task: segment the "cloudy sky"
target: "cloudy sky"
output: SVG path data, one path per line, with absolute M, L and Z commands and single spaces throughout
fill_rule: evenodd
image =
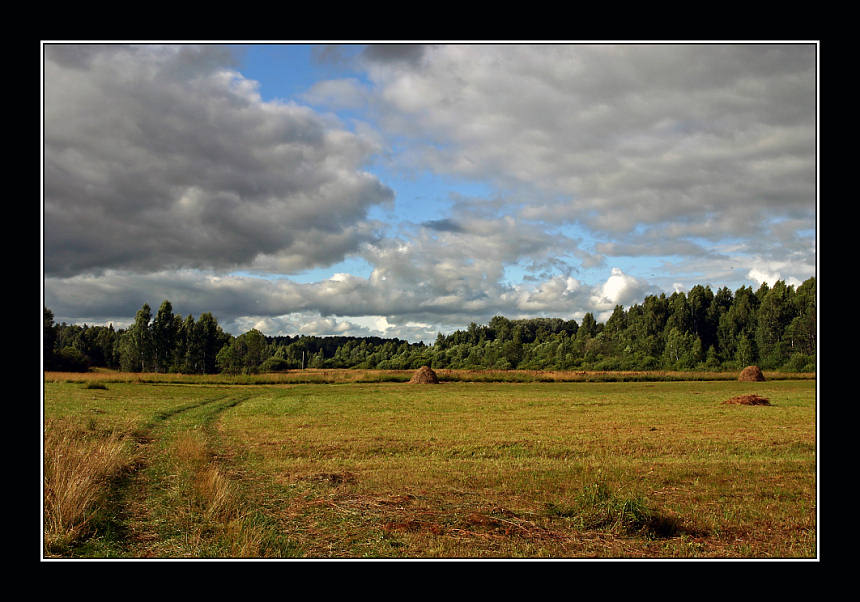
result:
M 234 335 L 256 327 L 266 334 L 375 335 L 431 342 L 436 336 L 500 314 L 510 318 L 544 316 L 579 319 L 590 311 L 602 322 L 617 304 L 628 307 L 650 294 L 688 289 L 697 284 L 735 288 L 782 280 L 795 285 L 816 273 L 816 44 L 249 44 L 159 45 L 46 43 L 43 47 L 43 248 L 44 302 L 58 322 L 127 325 L 145 301 L 155 309 L 167 298 L 182 316 L 210 311 Z

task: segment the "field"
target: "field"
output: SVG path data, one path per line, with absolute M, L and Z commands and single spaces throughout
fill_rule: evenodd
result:
M 755 383 L 724 379 L 594 375 L 510 378 L 514 382 L 466 382 L 466 375 L 448 375 L 440 385 L 409 385 L 394 375 L 340 372 L 304 382 L 281 375 L 250 377 L 181 377 L 172 375 L 46 374 L 44 388 L 45 451 L 45 558 L 813 558 L 817 557 L 816 418 L 815 379 L 802 374 Z M 770 399 L 766 406 L 725 405 L 721 402 L 748 393 Z

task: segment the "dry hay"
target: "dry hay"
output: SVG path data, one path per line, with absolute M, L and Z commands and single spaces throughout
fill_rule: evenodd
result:
M 438 384 L 439 382 L 437 375 L 430 367 L 425 365 L 420 368 L 412 377 L 409 382 L 411 384 Z
M 748 394 L 734 397 L 723 402 L 723 404 L 748 405 L 771 405 L 768 399 L 754 394 Z
M 758 366 L 748 366 L 742 370 L 739 376 L 738 380 L 746 382 L 758 382 L 765 381 L 764 375 Z

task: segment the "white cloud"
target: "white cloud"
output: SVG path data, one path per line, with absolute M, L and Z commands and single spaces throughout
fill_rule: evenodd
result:
M 778 281 L 782 280 L 788 285 L 797 287 L 801 285 L 802 281 L 794 277 L 783 278 L 779 271 L 771 271 L 766 268 L 762 269 L 756 268 L 751 268 L 748 273 L 748 278 L 756 282 L 759 286 L 764 283 L 771 287 Z
M 634 302 L 641 300 L 651 288 L 646 282 L 626 274 L 620 268 L 612 267 L 611 274 L 604 284 L 596 290 L 596 294 L 592 296 L 591 304 L 593 308 L 604 311 L 612 310 L 617 305 L 628 306 Z
M 349 276 L 302 284 L 286 279 L 271 279 L 242 275 L 217 275 L 190 270 L 141 274 L 110 271 L 99 276 L 83 275 L 66 278 L 46 278 L 46 305 L 55 310 L 58 320 L 76 316 L 98 316 L 133 315 L 144 302 L 156 308 L 164 298 L 170 300 L 176 313 L 184 315 L 212 312 L 227 331 L 237 335 L 254 327 L 268 335 L 303 333 L 307 334 L 365 336 L 370 335 L 431 341 L 439 331 L 447 332 L 474 321 L 484 323 L 497 314 L 513 317 L 536 315 L 570 318 L 613 309 L 615 303 L 627 304 L 639 301 L 652 291 L 646 284 L 615 269 L 603 285 L 593 287 L 584 285 L 576 279 L 559 275 L 533 284 L 512 286 L 484 278 L 464 281 L 458 274 L 419 284 L 414 279 L 420 275 L 413 260 L 386 280 Z
M 366 72 L 372 83 L 366 89 L 384 129 L 415 141 L 398 157 L 402 165 L 429 166 L 437 172 L 493 180 L 501 189 L 527 191 L 529 201 L 520 209 L 524 218 L 581 224 L 619 244 L 638 227 L 653 232 L 655 240 L 674 241 L 679 248 L 683 237 L 703 237 L 713 241 L 729 236 L 762 236 L 768 218 L 778 216 L 811 222 L 815 200 L 815 48 L 811 45 L 583 45 L 518 44 L 514 45 L 437 45 L 414 50 L 420 61 L 374 61 Z M 642 245 L 632 252 L 652 254 Z
M 337 116 L 291 102 L 263 102 L 258 83 L 243 77 L 221 47 L 48 46 L 45 67 L 45 302 L 60 316 L 132 316 L 144 301 L 155 306 L 167 297 L 182 314 L 211 311 L 235 333 L 255 327 L 267 334 L 372 334 L 422 340 L 496 315 L 577 317 L 591 311 L 604 320 L 616 305 L 630 306 L 648 294 L 710 282 L 718 286 L 738 280 L 797 283 L 814 273 L 815 64 L 812 46 L 540 45 L 373 46 L 361 55 L 362 76 L 317 83 L 302 99 L 332 108 L 368 111 L 347 127 Z M 453 195 L 450 210 L 422 223 L 385 223 L 367 218 L 373 207 L 396 208 L 393 191 L 366 167 L 377 159 L 393 170 L 404 168 L 491 183 L 493 193 L 481 198 Z M 373 268 L 368 278 L 341 272 L 311 283 L 237 275 L 230 272 L 286 274 L 334 264 L 349 257 L 361 259 Z M 662 262 L 647 282 L 627 267 L 604 272 L 602 267 L 622 256 Z

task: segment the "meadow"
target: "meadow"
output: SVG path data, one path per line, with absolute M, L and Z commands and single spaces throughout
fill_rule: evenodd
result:
M 333 371 L 241 377 L 119 374 L 106 371 L 82 375 L 44 374 L 45 467 L 44 558 L 815 558 L 817 554 L 816 405 L 814 376 L 766 374 L 767 382 L 738 382 L 735 376 L 628 373 L 509 374 L 506 382 L 493 382 L 489 375 L 440 373 L 440 385 L 409 385 L 398 371 Z M 725 405 L 725 399 L 753 393 L 771 400 L 768 406 Z

